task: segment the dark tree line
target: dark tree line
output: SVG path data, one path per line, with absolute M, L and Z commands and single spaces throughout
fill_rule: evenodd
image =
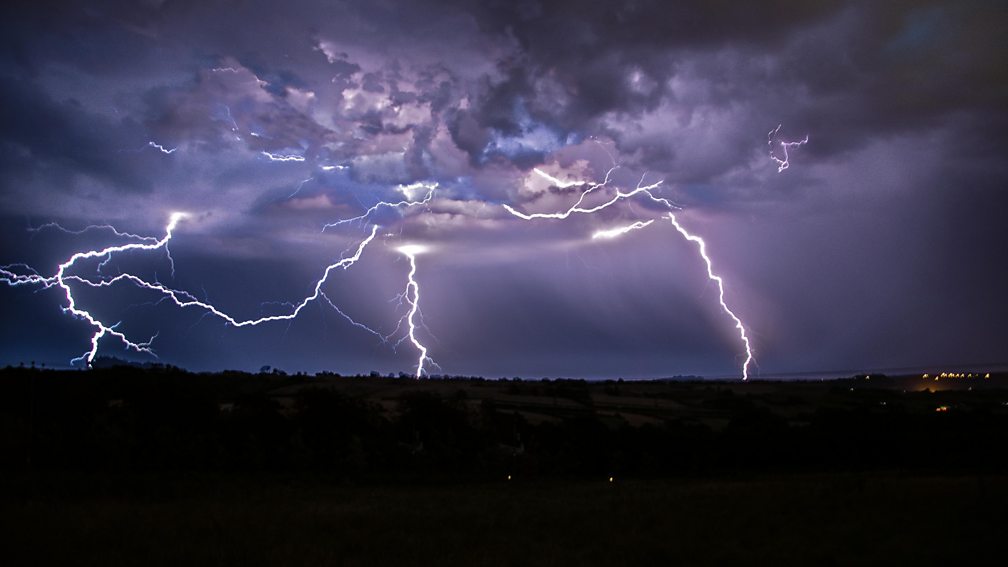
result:
M 728 420 L 722 428 L 672 416 L 659 423 L 634 426 L 601 412 L 557 413 L 555 418 L 532 424 L 518 411 L 488 399 L 472 401 L 463 387 L 451 396 L 422 390 L 403 394 L 388 405 L 313 384 L 311 377 L 230 373 L 197 376 L 171 367 L 153 369 L 113 368 L 84 372 L 62 372 L 21 369 L 2 370 L 0 405 L 0 464 L 5 470 L 295 472 L 350 479 L 427 479 L 562 476 L 687 476 L 859 470 L 1006 471 L 1008 463 L 1003 449 L 1008 441 L 1008 414 L 995 399 L 951 413 L 909 411 L 896 404 L 884 412 L 871 392 L 844 399 L 845 385 L 830 386 L 845 403 L 818 407 L 794 419 L 769 409 L 755 397 L 715 391 L 702 403 Z M 530 391 L 592 404 L 585 382 L 566 381 L 547 383 L 511 383 L 512 394 Z M 619 395 L 619 384 L 604 385 L 609 395 Z

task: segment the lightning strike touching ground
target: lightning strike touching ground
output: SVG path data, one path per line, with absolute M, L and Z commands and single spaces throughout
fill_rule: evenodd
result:
M 655 219 L 651 219 L 646 221 L 636 221 L 630 225 L 597 231 L 593 233 L 591 238 L 594 240 L 599 239 L 614 239 L 627 233 L 645 228 L 653 223 Z
M 768 146 L 770 146 L 770 157 L 778 166 L 779 173 L 789 168 L 789 148 L 793 148 L 798 147 L 807 143 L 809 139 L 807 134 L 804 139 L 797 141 L 787 141 L 781 140 L 777 141 L 782 151 L 783 159 L 776 155 L 774 143 L 774 137 L 780 130 L 783 124 L 779 124 L 776 128 L 768 132 Z
M 73 254 L 69 259 L 60 264 L 55 275 L 47 277 L 41 275 L 29 266 L 17 264 L 0 267 L 0 281 L 11 286 L 38 285 L 47 288 L 58 286 L 63 290 L 66 301 L 63 311 L 88 322 L 96 330 L 92 336 L 90 351 L 70 361 L 72 365 L 83 360 L 89 366 L 97 354 L 100 339 L 106 335 L 117 337 L 128 349 L 156 356 L 151 348 L 152 338 L 143 342 L 134 342 L 116 328 L 119 324 L 109 325 L 102 322 L 90 312 L 78 306 L 69 282 L 81 284 L 94 288 L 110 287 L 121 282 L 131 283 L 140 288 L 161 293 L 162 300 L 169 299 L 180 308 L 197 307 L 235 327 L 253 326 L 273 321 L 292 320 L 310 303 L 322 297 L 343 317 L 355 326 L 375 335 L 385 342 L 383 335 L 356 321 L 340 310 L 325 296 L 321 289 L 332 271 L 338 268 L 347 269 L 359 260 L 366 246 L 373 241 L 380 226 L 373 225 L 369 235 L 360 243 L 352 256 L 343 258 L 327 266 L 319 280 L 315 282 L 313 293 L 294 305 L 290 313 L 243 320 L 236 319 L 206 301 L 201 301 L 188 292 L 169 288 L 158 282 L 150 282 L 131 273 L 123 273 L 114 277 L 95 281 L 67 272 L 79 261 L 105 257 L 104 264 L 113 254 L 133 250 L 156 250 L 167 246 L 179 221 L 186 217 L 187 213 L 172 213 L 163 238 L 141 237 L 121 232 L 107 225 L 87 227 L 78 232 L 94 229 L 110 229 L 118 236 L 127 236 L 141 241 Z M 79 233 L 52 223 L 43 226 L 53 226 L 70 233 Z
M 165 246 L 172 237 L 173 232 L 179 221 L 186 217 L 186 213 L 177 212 L 172 214 L 165 230 L 165 236 L 156 242 L 152 243 L 131 243 L 108 247 L 103 249 L 76 253 L 60 265 L 54 277 L 56 283 L 64 292 L 67 303 L 63 310 L 81 319 L 85 320 L 96 330 L 91 339 L 91 349 L 81 356 L 71 360 L 71 365 L 83 360 L 90 365 L 97 353 L 99 341 L 106 334 L 116 337 L 128 348 L 136 351 L 154 355 L 150 347 L 154 337 L 145 342 L 134 342 L 127 338 L 125 334 L 115 330 L 118 324 L 109 326 L 101 322 L 89 312 L 78 307 L 71 288 L 67 282 L 68 277 L 66 273 L 76 262 L 87 259 L 104 257 L 116 253 L 131 250 L 154 250 Z
M 403 245 L 396 250 L 406 256 L 410 263 L 410 270 L 408 274 L 408 281 L 404 296 L 410 307 L 406 320 L 408 327 L 408 338 L 419 351 L 417 367 L 415 375 L 417 379 L 421 378 L 424 372 L 424 363 L 430 359 L 427 354 L 428 350 L 416 337 L 416 316 L 419 310 L 420 292 L 419 285 L 415 277 L 417 268 L 416 263 L 416 256 L 428 250 L 423 245 Z
M 650 192 L 661 186 L 662 180 L 645 186 L 643 175 L 635 189 L 628 191 L 617 189 L 613 197 L 595 206 L 581 206 L 586 196 L 597 189 L 607 187 L 610 177 L 617 165 L 608 171 L 602 183 L 576 182 L 564 182 L 536 168 L 534 172 L 559 187 L 566 187 L 582 185 L 588 187 L 581 194 L 575 203 L 565 211 L 550 213 L 523 213 L 506 204 L 502 206 L 513 215 L 525 220 L 542 219 L 565 219 L 575 213 L 592 214 L 638 194 L 643 194 L 653 201 L 660 203 L 671 209 L 679 209 L 667 199 L 657 197 Z M 742 322 L 727 305 L 724 300 L 724 287 L 722 278 L 713 273 L 711 261 L 706 252 L 706 245 L 702 238 L 692 235 L 678 223 L 673 212 L 668 212 L 669 218 L 682 236 L 698 245 L 700 255 L 706 264 L 708 277 L 718 285 L 720 306 L 734 320 L 746 352 L 746 359 L 742 367 L 742 380 L 748 380 L 748 368 L 753 359 L 751 345 Z M 652 223 L 652 219 L 647 221 L 637 221 L 627 226 L 598 231 L 592 235 L 592 239 L 607 238 L 615 238 L 631 231 L 644 228 Z
M 741 340 L 745 344 L 746 358 L 742 366 L 742 380 L 748 380 L 748 367 L 753 359 L 751 345 L 742 322 L 739 318 L 727 305 L 724 298 L 725 294 L 723 279 L 714 273 L 711 260 L 707 254 L 705 241 L 701 238 L 690 233 L 679 224 L 674 214 L 670 212 L 668 216 L 672 223 L 680 234 L 688 240 L 697 244 L 700 254 L 706 265 L 708 278 L 716 283 L 719 291 L 719 302 L 722 308 L 734 321 Z

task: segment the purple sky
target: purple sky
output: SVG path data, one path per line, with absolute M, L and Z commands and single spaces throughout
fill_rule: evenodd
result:
M 679 236 L 662 207 L 638 195 L 593 215 L 526 221 L 509 214 L 503 204 L 524 212 L 554 212 L 569 208 L 587 186 L 558 187 L 532 171 L 535 167 L 561 180 L 599 181 L 618 163 L 605 194 L 663 180 L 655 195 L 677 203 L 680 224 L 706 239 L 716 272 L 725 278 L 726 301 L 744 322 L 758 361 L 754 374 L 1007 362 L 1008 250 L 1002 228 L 1008 207 L 1008 56 L 1006 11 L 998 2 L 648 2 L 179 2 L 9 3 L 0 9 L 0 264 L 26 263 L 48 276 L 73 252 L 129 242 L 101 229 L 78 234 L 34 228 L 54 220 L 70 230 L 107 222 L 132 233 L 161 237 L 172 211 L 188 211 L 170 244 L 176 275 L 162 251 L 117 254 L 97 274 L 97 261 L 81 263 L 76 272 L 95 278 L 127 272 L 192 294 L 241 319 L 284 312 L 309 294 L 326 266 L 357 247 L 376 223 L 382 227 L 356 265 L 333 273 L 321 289 L 347 316 L 389 334 L 410 306 L 394 299 L 405 288 L 409 261 L 396 247 L 421 243 L 430 249 L 416 258 L 424 326 L 416 334 L 445 373 L 496 376 L 649 377 L 680 374 L 737 375 L 745 351 L 694 246 Z M 161 361 L 195 369 L 280 367 L 290 371 L 413 372 L 418 352 L 408 340 L 395 349 L 349 323 L 323 301 L 308 304 L 296 320 L 237 329 L 197 308 L 180 308 L 124 283 L 100 290 L 74 287 L 79 305 L 137 341 L 150 337 Z M 61 311 L 67 302 L 58 289 L 0 286 L 0 364 L 34 360 L 61 367 L 88 349 L 93 328 Z M 378 201 L 403 199 L 398 187 L 418 182 L 439 185 L 427 206 L 382 210 L 362 221 L 322 231 L 324 224 L 360 214 Z M 782 173 L 768 154 L 767 132 L 780 124 L 779 140 L 809 138 Z M 595 231 L 656 219 L 656 223 L 615 240 L 592 240 Z M 151 361 L 106 336 L 98 354 Z M 266 153 L 304 159 L 273 162 Z

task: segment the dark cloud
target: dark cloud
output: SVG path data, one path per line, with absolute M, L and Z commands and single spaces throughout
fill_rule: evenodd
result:
M 10 185 L 38 175 L 57 193 L 71 190 L 73 177 L 85 175 L 107 181 L 113 189 L 135 191 L 150 190 L 150 180 L 135 168 L 145 160 L 125 159 L 124 150 L 134 150 L 145 142 L 138 136 L 143 130 L 128 118 L 117 122 L 93 114 L 78 101 L 72 98 L 58 102 L 27 80 L 0 75 L 0 158 L 5 174 L 0 182 L 11 190 Z

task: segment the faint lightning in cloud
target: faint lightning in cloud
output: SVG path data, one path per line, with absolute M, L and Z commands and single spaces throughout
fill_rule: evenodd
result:
M 789 148 L 793 148 L 798 147 L 807 143 L 809 139 L 808 134 L 801 140 L 795 141 L 775 140 L 776 135 L 778 134 L 783 124 L 779 124 L 776 128 L 768 131 L 768 146 L 770 146 L 770 150 L 769 154 L 771 159 L 777 164 L 779 173 L 789 168 Z M 774 141 L 781 147 L 782 158 L 777 156 Z
M 231 130 L 235 136 L 235 141 L 241 141 L 242 139 L 239 133 L 239 127 L 231 112 L 230 106 L 224 105 L 227 117 L 230 122 L 232 126 Z
M 382 343 L 388 342 L 388 337 L 361 323 L 352 318 L 338 307 L 324 292 L 320 292 L 320 296 L 324 299 L 326 303 L 342 317 L 352 325 L 369 333 L 376 336 Z
M 305 184 L 315 179 L 314 177 L 310 177 L 305 179 L 300 182 L 296 188 L 286 199 L 291 199 L 299 193 Z
M 30 227 L 26 230 L 30 232 L 40 232 L 47 229 L 53 229 L 67 234 L 80 235 L 90 231 L 99 230 L 107 230 L 112 232 L 115 236 L 119 237 L 135 239 L 140 241 L 157 242 L 159 239 L 155 237 L 148 237 L 121 231 L 109 224 L 97 225 L 89 225 L 77 230 L 68 229 L 55 222 L 49 222 L 36 227 Z
M 686 239 L 697 244 L 700 256 L 705 261 L 708 278 L 716 283 L 719 291 L 719 302 L 722 308 L 734 322 L 746 352 L 746 359 L 742 366 L 742 380 L 748 380 L 748 368 L 753 359 L 752 349 L 742 321 L 728 306 L 725 301 L 724 279 L 713 272 L 712 262 L 706 251 L 706 245 L 703 239 L 688 232 L 677 220 L 674 213 L 669 212 L 668 216 L 677 231 Z

